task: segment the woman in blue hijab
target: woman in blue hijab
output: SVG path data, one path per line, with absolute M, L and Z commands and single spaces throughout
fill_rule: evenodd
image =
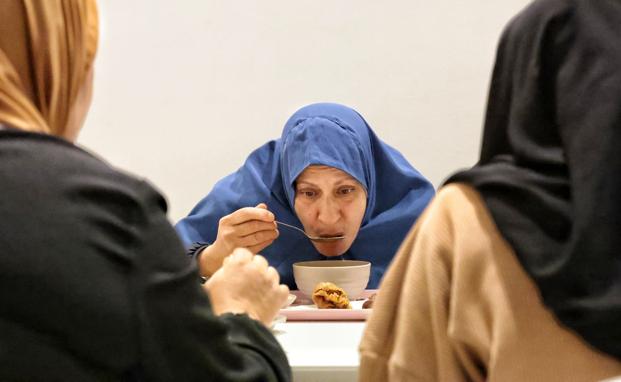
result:
M 295 288 L 291 265 L 297 261 L 317 260 L 339 255 L 341 259 L 370 260 L 372 267 L 368 289 L 377 288 L 379 281 L 405 235 L 434 195 L 434 187 L 393 148 L 378 139 L 364 119 L 355 110 L 339 104 L 321 103 L 307 106 L 299 110 L 287 121 L 280 139 L 270 141 L 253 152 L 238 171 L 220 180 L 213 189 L 176 227 L 190 255 L 197 257 L 203 275 L 214 273 L 234 247 L 246 247 L 255 253 L 260 252 L 279 273 L 283 283 Z M 325 241 L 311 241 L 299 232 L 285 227 L 278 230 L 277 221 L 303 228 L 308 234 L 316 236 L 344 236 L 343 240 Z

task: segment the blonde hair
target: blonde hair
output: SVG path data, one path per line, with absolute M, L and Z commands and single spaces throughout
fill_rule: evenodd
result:
M 98 34 L 98 18 L 95 0 L 0 0 L 0 123 L 25 130 L 58 135 L 62 135 L 67 127 L 70 113 L 79 92 L 86 80 L 92 65 L 97 48 Z

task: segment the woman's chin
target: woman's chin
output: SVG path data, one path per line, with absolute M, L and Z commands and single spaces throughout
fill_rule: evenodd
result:
M 335 242 L 313 243 L 318 252 L 322 255 L 328 257 L 334 257 L 343 255 L 349 249 L 350 245 L 341 241 L 333 241 Z

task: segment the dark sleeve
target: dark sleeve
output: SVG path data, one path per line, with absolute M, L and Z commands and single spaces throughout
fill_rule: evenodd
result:
M 621 355 L 621 301 L 618 290 L 621 265 L 619 254 L 621 243 L 621 113 L 619 101 L 621 97 L 621 72 L 618 65 L 621 60 L 621 31 L 618 21 L 621 16 L 621 7 L 612 7 L 605 2 L 580 3 L 582 14 L 571 19 L 572 24 L 567 24 L 568 30 L 582 32 L 564 34 L 562 54 L 558 59 L 558 76 L 556 84 L 558 124 L 570 176 L 572 207 L 572 228 L 571 237 L 562 260 L 555 263 L 564 270 L 557 273 L 565 278 L 558 285 L 566 285 L 550 303 L 570 327 L 578 329 L 588 341 L 611 354 Z M 589 20 L 598 20 L 598 24 L 588 25 Z
M 135 307 L 143 367 L 149 380 L 170 380 L 189 381 L 196 380 L 239 381 L 287 381 L 291 379 L 287 358 L 274 336 L 261 324 L 245 315 L 225 315 L 218 317 L 213 315 L 207 295 L 197 281 L 198 275 L 196 264 L 185 256 L 181 243 L 165 215 L 165 201 L 145 183 L 144 216 L 139 217 L 141 239 L 136 249 L 137 256 L 135 273 L 132 279 L 133 300 Z
M 191 244 L 191 245 L 188 249 L 186 254 L 193 259 L 193 260 L 198 261 L 198 256 L 204 248 L 209 247 L 207 246 L 211 245 L 210 243 L 202 242 L 195 242 Z

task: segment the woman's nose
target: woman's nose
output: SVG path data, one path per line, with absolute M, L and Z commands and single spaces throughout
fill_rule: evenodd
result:
M 340 207 L 337 202 L 332 200 L 329 198 L 324 198 L 320 202 L 318 213 L 317 217 L 319 222 L 324 225 L 331 225 L 337 223 L 340 218 Z

